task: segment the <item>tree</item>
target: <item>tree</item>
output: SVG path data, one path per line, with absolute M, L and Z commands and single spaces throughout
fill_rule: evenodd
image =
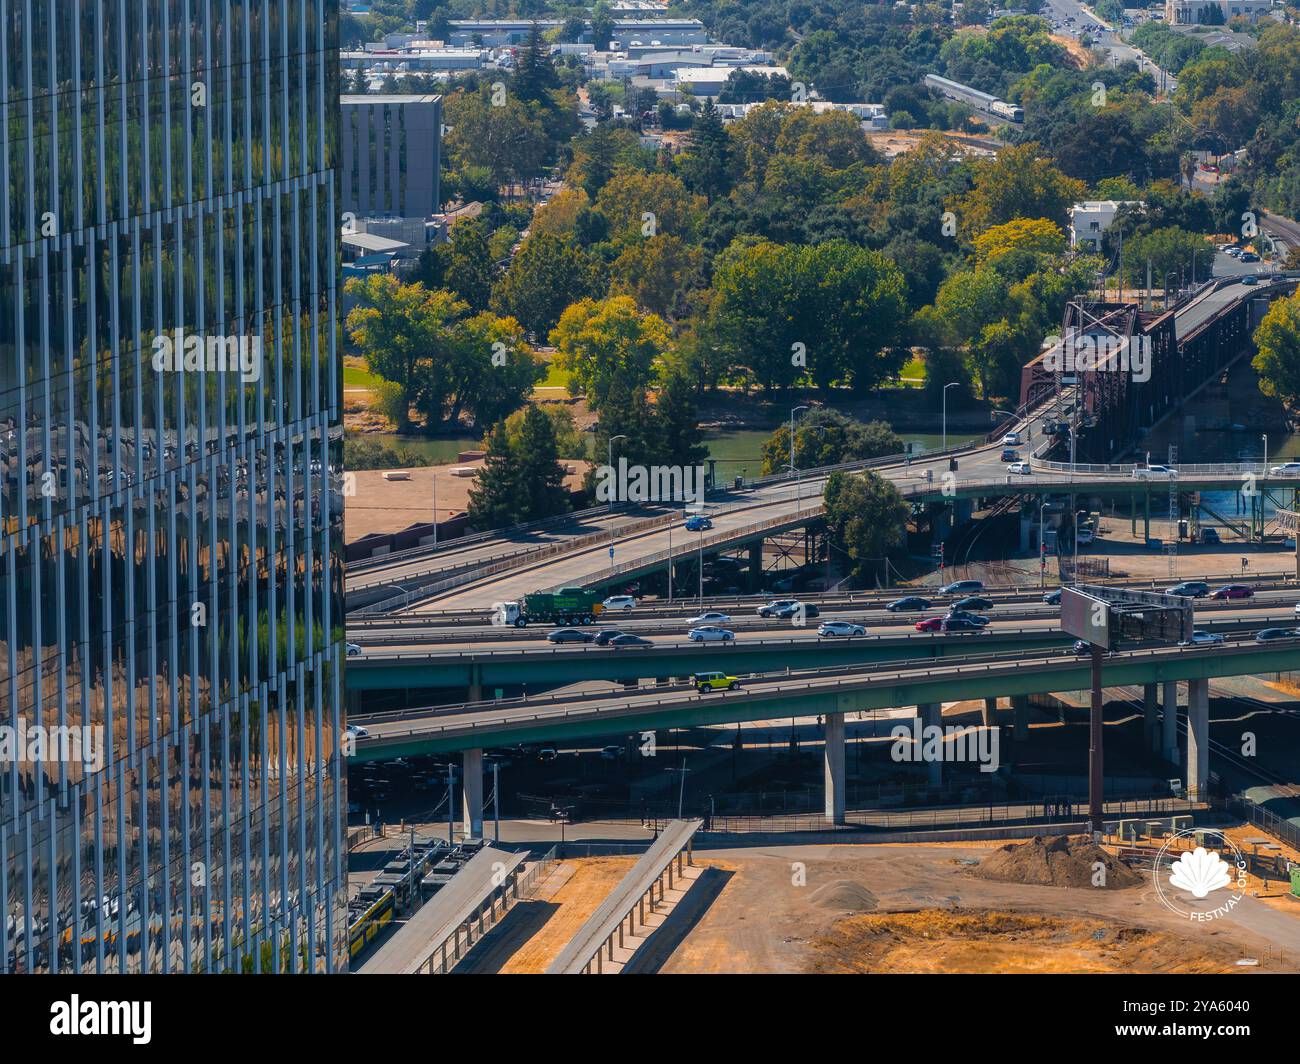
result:
M 515 461 L 515 453 L 508 441 L 504 423 L 498 423 L 487 438 L 484 464 L 469 492 L 468 518 L 470 526 L 477 530 L 490 530 L 517 523 L 520 519 L 521 477 Z
M 1252 363 L 1259 375 L 1261 392 L 1289 404 L 1295 404 L 1300 397 L 1300 292 L 1287 298 L 1275 300 L 1255 332 L 1254 339 L 1258 352 Z
M 1006 149 L 993 159 L 980 159 L 971 164 L 973 188 L 956 202 L 957 221 L 969 241 L 989 228 L 1020 218 L 1043 218 L 1062 226 L 1066 225 L 1070 207 L 1086 195 L 1086 184 L 1063 174 L 1049 159 L 1040 156 L 1039 146 L 1032 142 Z
M 852 563 L 854 576 L 861 578 L 878 567 L 880 562 L 904 541 L 910 507 L 892 483 L 873 473 L 853 474 L 837 472 L 829 476 L 824 493 L 824 512 L 828 529 L 834 540 Z
M 582 299 L 566 308 L 549 337 L 557 350 L 556 363 L 571 374 L 569 387 L 572 394 L 586 394 L 589 405 L 600 411 L 616 379 L 628 390 L 647 387 L 652 378 L 656 361 L 667 349 L 669 342 L 667 326 L 657 315 L 639 313 L 632 298 L 617 296 L 603 300 Z
M 676 168 L 691 191 L 704 195 L 710 202 L 728 192 L 730 187 L 730 139 L 710 96 L 694 120 L 688 151 L 676 159 Z
M 557 323 L 565 307 L 576 298 L 595 293 L 601 287 L 597 266 L 583 250 L 568 240 L 548 233 L 540 233 L 528 237 L 493 290 L 492 305 L 497 312 L 516 318 L 533 337 L 544 337 Z
M 531 26 L 528 40 L 524 48 L 518 52 L 512 82 L 513 90 L 521 100 L 550 104 L 549 91 L 559 86 L 559 79 L 551 60 L 549 46 L 543 41 L 539 26 L 535 21 Z
M 1149 261 L 1153 283 L 1162 287 L 1167 273 L 1181 278 L 1192 278 L 1193 259 L 1196 259 L 1196 277 L 1201 280 L 1210 277 L 1214 256 L 1214 248 L 1199 234 L 1171 226 L 1135 236 L 1124 241 L 1123 262 L 1124 272 L 1130 284 L 1145 285 Z
M 540 409 L 551 421 L 556 443 L 557 454 L 563 459 L 581 459 L 587 457 L 587 439 L 583 432 L 577 428 L 572 412 L 565 406 L 557 403 L 548 403 L 544 405 L 517 410 L 507 418 L 505 424 L 507 437 L 511 447 L 517 450 L 520 445 L 522 427 L 525 416 L 530 409 Z
M 698 410 L 691 382 L 683 372 L 674 370 L 668 372 L 655 397 L 654 410 L 654 423 L 658 430 L 655 442 L 655 457 L 660 464 L 686 469 L 698 465 L 708 454 L 698 422 Z
M 1060 227 L 1047 219 L 1017 218 L 1005 223 L 991 227 L 974 238 L 973 245 L 976 261 L 982 264 L 1013 251 L 1027 251 L 1037 255 L 1055 256 L 1065 252 L 1065 236 Z
M 493 424 L 518 410 L 527 400 L 536 384 L 546 375 L 545 366 L 526 341 L 522 327 L 513 318 L 497 316 L 489 312 L 482 312 L 460 323 L 456 338 L 461 356 L 462 377 L 457 381 L 457 397 L 472 414 L 475 425 L 481 428 Z
M 649 239 L 629 243 L 610 268 L 612 294 L 624 294 L 633 297 L 638 305 L 665 318 L 674 319 L 681 315 L 685 295 L 691 289 L 699 286 L 706 256 L 702 249 L 690 247 L 674 234 L 662 234 Z
M 488 530 L 551 516 L 568 510 L 568 495 L 564 487 L 564 471 L 559 464 L 553 422 L 536 407 L 529 406 L 524 412 L 518 431 L 517 441 L 513 446 L 504 421 L 497 422 L 487 439 L 484 465 L 469 492 L 469 524 L 477 530 Z
M 488 309 L 495 272 L 489 247 L 486 227 L 477 219 L 469 219 L 459 223 L 453 228 L 445 276 L 449 285 L 474 313 Z
M 903 453 L 905 443 L 886 422 L 876 421 L 864 423 L 832 409 L 818 409 L 809 412 L 796 423 L 794 462 L 801 469 L 827 466 Z M 791 459 L 789 426 L 780 425 L 762 446 L 762 470 L 765 475 L 779 473 L 786 469 Z
M 614 21 L 609 7 L 605 0 L 598 0 L 592 9 L 591 20 L 592 41 L 597 51 L 602 51 L 606 50 L 614 29 Z

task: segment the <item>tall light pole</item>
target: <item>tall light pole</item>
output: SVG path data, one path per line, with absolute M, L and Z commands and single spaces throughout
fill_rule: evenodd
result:
M 1262 434 L 1263 448 L 1263 466 L 1261 471 L 1261 475 L 1267 475 L 1268 469 L 1268 439 L 1267 434 Z
M 620 434 L 609 437 L 607 441 L 607 467 L 610 477 L 614 479 L 614 472 L 612 462 L 612 445 L 615 440 L 624 440 L 628 438 L 625 434 Z M 617 489 L 612 493 L 609 506 L 612 511 L 614 502 L 614 497 L 617 493 Z
M 798 412 L 810 409 L 805 405 L 795 407 L 791 410 L 789 431 L 790 455 L 790 467 L 792 471 L 797 473 L 796 464 L 795 431 L 795 417 Z
M 438 512 L 437 499 L 436 476 L 436 470 L 432 474 L 433 512 L 433 545 L 436 549 L 437 544 L 438 528 Z
M 959 386 L 959 382 L 952 382 L 944 386 L 943 391 L 942 438 L 942 451 L 946 452 L 947 448 L 946 415 L 946 397 L 948 389 L 952 387 Z

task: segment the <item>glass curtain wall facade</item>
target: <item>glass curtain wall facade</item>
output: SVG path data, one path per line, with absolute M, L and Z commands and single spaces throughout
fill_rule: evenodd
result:
M 340 756 L 342 636 L 341 376 L 336 337 L 337 0 L 0 0 L 0 910 L 0 968 L 7 972 L 334 971 L 346 969 L 345 777 Z

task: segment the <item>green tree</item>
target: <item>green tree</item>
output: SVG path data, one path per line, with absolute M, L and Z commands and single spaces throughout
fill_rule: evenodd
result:
M 535 406 L 528 406 L 520 428 L 518 448 L 513 453 L 517 468 L 523 515 L 520 520 L 531 521 L 562 513 L 569 509 L 568 493 L 564 486 L 564 469 L 560 466 L 553 421 Z
M 692 384 L 688 377 L 680 370 L 669 370 L 657 392 L 654 405 L 654 423 L 657 429 L 656 458 L 660 464 L 685 468 L 697 465 L 707 457 L 708 450 L 703 441 L 703 433 L 698 424 L 698 409 Z
M 552 234 L 540 233 L 528 237 L 493 290 L 492 303 L 497 312 L 513 317 L 520 322 L 532 337 L 544 337 L 558 322 L 563 311 L 572 301 L 594 293 L 601 288 L 600 272 L 597 265 L 585 252 L 570 241 Z
M 616 379 L 629 389 L 644 389 L 652 379 L 656 362 L 668 348 L 669 336 L 666 324 L 657 315 L 640 313 L 632 299 L 624 295 L 602 300 L 582 299 L 565 309 L 549 338 L 557 349 L 556 364 L 571 373 L 569 386 L 571 394 L 585 394 L 590 405 L 600 411 Z
M 795 465 L 801 469 L 815 468 L 855 461 L 900 454 L 904 449 L 904 442 L 886 422 L 876 421 L 864 423 L 832 409 L 823 408 L 810 411 L 797 421 L 795 433 Z M 769 475 L 784 471 L 790 462 L 791 450 L 788 423 L 777 428 L 762 446 L 762 473 Z
M 445 277 L 449 285 L 474 313 L 488 309 L 495 270 L 489 249 L 487 228 L 479 219 L 472 219 L 456 224 L 452 233 Z
M 468 519 L 470 526 L 476 530 L 489 530 L 503 527 L 519 522 L 521 509 L 522 482 L 514 451 L 508 440 L 504 423 L 497 423 L 487 438 L 484 464 L 469 491 Z
M 837 472 L 829 476 L 824 493 L 824 511 L 828 529 L 834 540 L 852 563 L 854 575 L 860 579 L 879 568 L 881 562 L 905 540 L 910 507 L 891 482 L 871 472 L 856 474 Z
M 1289 404 L 1295 404 L 1300 398 L 1300 292 L 1287 298 L 1275 300 L 1255 332 L 1254 339 L 1258 352 L 1252 363 L 1259 375 L 1261 392 Z

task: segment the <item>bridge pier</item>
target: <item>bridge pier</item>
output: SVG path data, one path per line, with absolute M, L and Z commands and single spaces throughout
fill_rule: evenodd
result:
M 1163 684 L 1163 712 L 1160 751 L 1164 758 L 1176 765 L 1180 763 L 1180 759 L 1177 744 L 1178 686 L 1177 681 L 1170 681 Z
M 762 587 L 763 565 L 763 539 L 749 544 L 748 551 L 750 585 L 752 590 L 757 590 Z
M 839 824 L 845 821 L 846 800 L 845 787 L 845 713 L 825 713 L 823 729 L 824 745 L 824 773 L 825 815 L 828 823 Z
M 922 740 L 924 750 L 924 734 L 931 725 L 942 729 L 942 703 L 927 703 L 918 706 L 918 714 L 921 718 Z M 942 785 L 943 775 L 942 756 L 928 762 L 928 768 L 929 774 L 928 781 L 931 786 L 937 787 Z M 946 748 L 940 745 L 941 752 Z
M 1012 696 L 1011 702 L 1014 713 L 1013 740 L 1019 742 L 1026 740 L 1028 736 L 1028 718 L 1030 705 L 1028 696 L 1022 695 Z
M 1144 685 L 1143 701 L 1144 715 L 1144 746 L 1154 752 L 1159 752 L 1159 745 L 1156 739 L 1158 724 L 1158 685 L 1154 683 Z
M 987 727 L 997 727 L 997 719 L 998 699 L 995 697 L 986 697 L 983 701 L 982 714 L 982 726 Z
M 482 837 L 483 831 L 482 809 L 483 805 L 483 751 L 480 747 L 463 751 L 462 776 L 462 806 L 463 830 L 469 837 Z
M 1204 800 L 1208 795 L 1209 771 L 1209 679 L 1194 679 L 1188 681 L 1187 755 L 1186 780 L 1188 798 L 1194 800 Z

